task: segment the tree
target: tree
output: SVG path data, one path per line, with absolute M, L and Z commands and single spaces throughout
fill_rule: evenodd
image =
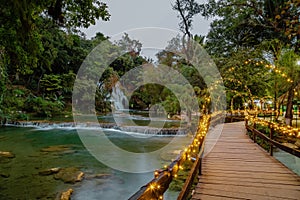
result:
M 181 41 L 182 45 L 182 49 L 186 56 L 187 56 L 188 60 L 190 60 L 192 53 L 192 48 L 190 47 L 191 43 L 191 41 L 190 40 L 194 37 L 191 33 L 193 18 L 194 16 L 200 12 L 200 7 L 198 3 L 194 0 L 176 0 L 173 6 L 173 10 L 176 10 L 178 13 L 178 17 L 180 20 L 179 27 L 183 34 L 182 40 Z
M 194 0 L 176 0 L 173 6 L 172 5 L 173 9 L 174 10 L 178 11 L 178 18 L 180 18 L 179 28 L 184 34 L 184 36 L 191 38 L 192 36 L 191 32 L 190 32 L 192 27 L 193 17 L 200 12 L 200 8 L 198 3 Z
M 300 45 L 296 38 L 300 36 L 297 35 L 299 24 L 299 19 L 295 20 L 295 16 L 299 16 L 299 2 L 292 0 L 276 0 L 272 1 L 268 0 L 252 0 L 248 1 L 242 0 L 228 0 L 222 1 L 210 0 L 208 3 L 200 5 L 200 9 L 203 16 L 208 17 L 216 17 L 216 18 L 211 25 L 211 30 L 207 37 L 207 41 L 210 52 L 215 54 L 217 53 L 227 55 L 231 52 L 243 47 L 250 48 L 259 45 L 262 41 L 269 40 L 276 38 L 283 42 L 287 45 L 294 46 L 294 47 Z
M 61 27 L 70 32 L 78 32 L 77 27 L 87 27 L 92 24 L 94 24 L 96 19 L 109 20 L 109 15 L 106 4 L 96 0 L 91 0 L 79 2 L 74 0 L 72 1 L 53 0 L 41 1 L 35 1 L 31 0 L 27 1 L 20 1 L 16 0 L 8 1 L 1 0 L 0 17 L 1 26 L 0 31 L 1 40 L 0 42 L 0 46 L 5 47 L 5 52 L 9 59 L 9 68 L 12 74 L 14 72 L 13 80 L 19 81 L 21 75 L 32 74 L 37 67 L 37 63 L 42 56 L 47 47 L 47 43 L 43 41 L 44 32 L 40 27 L 44 27 L 51 23 L 51 19 L 52 19 L 57 28 Z M 89 13 L 85 11 L 89 9 Z
M 106 4 L 98 0 L 77 1 L 77 0 L 64 1 L 60 0 L 52 0 L 38 1 L 28 0 L 24 1 L 16 0 L 8 1 L 0 0 L 1 5 L 0 12 L 0 23 L 1 21 L 0 33 L 1 39 L 0 44 L 1 60 L 0 64 L 1 78 L 0 82 L 1 94 L 0 111 L 8 115 L 16 111 L 36 111 L 47 116 L 51 116 L 53 111 L 60 111 L 64 107 L 66 100 L 69 104 L 75 74 L 79 68 L 81 63 L 91 49 L 94 41 L 86 40 L 81 34 L 78 28 L 88 26 L 95 23 L 96 19 L 109 20 L 109 15 Z M 18 100 L 15 100 L 15 95 L 18 95 Z
M 262 58 L 269 54 L 272 59 L 267 60 L 269 65 L 277 65 L 278 60 L 282 53 L 281 49 L 288 49 L 298 54 L 299 48 L 299 11 L 299 0 L 276 0 L 272 1 L 268 0 L 248 0 L 226 0 L 222 1 L 210 0 L 208 3 L 200 5 L 200 9 L 203 16 L 208 17 L 215 17 L 215 19 L 211 25 L 211 30 L 207 37 L 207 49 L 214 57 L 223 62 L 217 62 L 220 68 L 238 52 L 248 50 L 246 51 L 257 49 L 261 52 L 261 56 L 250 58 L 253 59 Z M 267 42 L 274 41 L 274 37 L 278 41 L 280 41 L 281 46 L 276 46 L 276 48 L 271 48 L 264 45 Z M 288 71 L 289 65 L 283 66 Z M 293 112 L 290 109 L 287 113 Z M 275 101 L 277 96 L 275 92 Z M 288 99 L 292 99 L 291 95 Z M 289 110 L 292 106 L 288 106 Z
M 286 87 L 287 93 L 288 93 L 287 98 L 287 107 L 285 117 L 286 124 L 292 125 L 293 113 L 293 103 L 295 91 L 295 89 L 300 83 L 300 67 L 297 62 L 298 61 L 300 60 L 300 55 L 296 54 L 293 50 L 289 49 L 283 49 L 279 58 L 277 62 L 278 66 L 280 66 L 284 67 L 286 75 L 289 78 L 285 80 L 280 87 Z M 286 80 L 290 80 L 288 85 Z

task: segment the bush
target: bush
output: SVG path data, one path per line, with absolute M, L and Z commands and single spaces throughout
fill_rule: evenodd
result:
M 26 103 L 26 106 L 29 112 L 37 113 L 36 114 L 37 116 L 42 117 L 51 117 L 55 114 L 59 114 L 63 109 L 63 103 L 62 105 L 60 101 L 53 101 L 39 97 L 30 97 Z

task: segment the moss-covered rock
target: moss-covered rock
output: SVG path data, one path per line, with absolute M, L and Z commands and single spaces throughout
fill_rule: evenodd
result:
M 42 152 L 59 152 L 70 151 L 71 149 L 69 146 L 65 145 L 57 145 L 55 146 L 51 146 L 41 149 Z
M 70 200 L 71 198 L 72 192 L 73 194 L 73 189 L 69 188 L 71 189 L 69 189 L 66 191 L 61 193 L 60 198 L 60 200 Z
M 13 153 L 5 151 L 0 151 L 0 157 L 7 158 L 14 158 L 15 156 Z
M 39 174 L 39 175 L 44 176 L 52 175 L 58 173 L 59 172 L 61 168 L 55 167 L 57 168 L 52 168 L 40 171 Z
M 65 183 L 70 183 L 74 184 L 75 182 L 79 182 L 83 179 L 84 175 L 85 174 L 78 169 L 74 167 L 68 167 L 70 168 L 66 168 L 60 169 L 58 173 L 54 174 L 54 178 L 57 180 L 61 180 Z

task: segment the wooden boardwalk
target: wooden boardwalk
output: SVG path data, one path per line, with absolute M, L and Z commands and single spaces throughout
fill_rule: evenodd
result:
M 214 147 L 211 152 L 207 154 L 203 160 L 202 173 L 193 195 L 192 200 L 206 199 L 210 200 L 227 199 L 251 199 L 260 200 L 264 199 L 275 200 L 286 200 L 295 199 L 300 200 L 300 177 L 292 172 L 282 164 L 272 157 L 251 140 L 245 133 L 245 129 L 244 122 L 240 122 L 236 123 L 225 124 L 221 135 L 217 143 Z

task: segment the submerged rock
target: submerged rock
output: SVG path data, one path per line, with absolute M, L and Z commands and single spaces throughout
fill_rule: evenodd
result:
M 71 149 L 69 146 L 65 145 L 57 145 L 55 146 L 51 146 L 41 149 L 42 152 L 59 152 L 70 151 Z
M 60 195 L 60 200 L 70 200 L 71 198 L 72 192 L 73 194 L 73 189 L 69 188 L 71 189 L 69 189 L 65 192 L 62 192 L 61 197 Z
M 0 151 L 0 157 L 9 158 L 13 158 L 16 156 L 14 154 L 10 152 Z
M 68 167 L 70 168 L 66 168 L 60 169 L 58 173 L 54 174 L 54 179 L 58 180 L 62 180 L 65 183 L 70 183 L 74 184 L 75 182 L 79 182 L 83 179 L 84 175 L 85 174 L 78 169 L 74 167 Z
M 39 175 L 44 176 L 52 175 L 58 173 L 59 172 L 61 168 L 57 167 L 58 168 L 53 168 L 40 171 L 39 174 Z
M 109 174 L 93 174 L 95 175 L 90 175 L 85 177 L 85 179 L 107 179 L 111 177 L 113 175 Z
M 0 175 L 0 177 L 7 178 L 11 177 L 10 176 L 10 174 L 4 173 L 1 172 Z

